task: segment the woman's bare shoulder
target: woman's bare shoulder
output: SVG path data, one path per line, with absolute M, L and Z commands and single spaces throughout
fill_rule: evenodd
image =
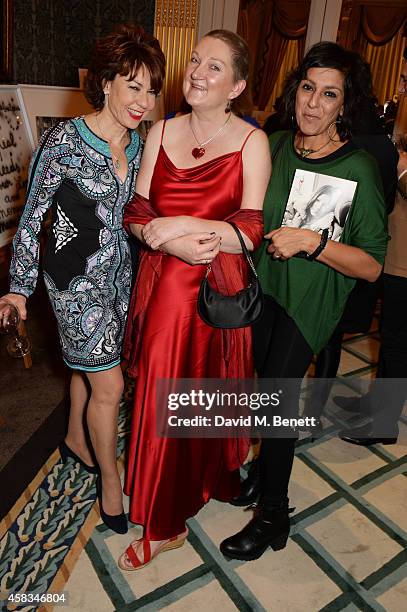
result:
M 245 141 L 247 138 L 247 145 L 250 141 L 257 142 L 267 140 L 267 136 L 260 127 L 257 127 L 250 122 L 244 119 L 234 115 L 233 127 L 235 136 L 238 140 Z
M 171 134 L 178 134 L 180 130 L 184 130 L 189 124 L 189 119 L 190 115 L 188 114 L 186 115 L 182 115 L 176 116 L 170 119 L 166 120 L 166 125 L 165 129 L 166 133 Z

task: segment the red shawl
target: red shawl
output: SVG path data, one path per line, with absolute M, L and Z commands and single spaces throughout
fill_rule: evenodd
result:
M 160 277 L 162 257 L 167 256 L 160 251 L 155 251 L 144 246 L 141 256 L 135 284 L 130 304 L 123 348 L 123 356 L 128 363 L 130 376 L 136 376 L 139 338 L 143 323 L 144 314 L 149 302 L 155 282 Z M 226 295 L 232 295 L 246 286 L 248 273 L 246 260 L 243 254 L 236 255 L 220 252 L 212 263 L 212 271 L 217 290 Z M 233 220 L 243 234 L 249 238 L 253 244 L 255 250 L 260 246 L 263 236 L 263 211 L 251 209 L 240 209 L 223 220 Z M 158 216 L 148 200 L 137 193 L 133 200 L 126 206 L 124 214 L 124 229 L 130 234 L 130 224 L 139 224 L 144 225 Z M 223 330 L 223 336 L 225 347 L 223 375 L 228 378 L 237 378 L 242 376 L 237 364 L 230 360 L 230 356 L 233 352 L 235 336 L 241 330 Z M 138 287 L 142 287 L 143 291 L 138 291 Z

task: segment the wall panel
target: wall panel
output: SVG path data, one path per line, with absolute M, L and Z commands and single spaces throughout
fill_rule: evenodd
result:
M 14 0 L 14 41 L 13 50 L 14 82 L 45 85 L 78 86 L 78 67 L 86 67 L 89 61 L 94 39 L 110 32 L 116 23 L 137 22 L 152 34 L 154 26 L 154 0 L 29 0 Z

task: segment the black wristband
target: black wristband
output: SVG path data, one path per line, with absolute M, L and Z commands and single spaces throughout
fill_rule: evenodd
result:
M 305 257 L 309 260 L 313 260 L 317 257 L 318 257 L 325 247 L 327 243 L 328 239 L 328 228 L 326 228 L 322 231 L 321 236 L 321 238 L 320 243 L 316 249 L 310 254 Z

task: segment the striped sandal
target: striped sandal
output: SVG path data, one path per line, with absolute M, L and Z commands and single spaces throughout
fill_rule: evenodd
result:
M 118 566 L 125 571 L 134 571 L 143 568 L 152 562 L 154 558 L 158 556 L 162 552 L 182 547 L 188 535 L 188 528 L 184 532 L 167 540 L 162 541 L 160 545 L 152 552 L 149 540 L 142 538 L 133 542 L 120 557 L 118 560 Z M 133 545 L 137 545 L 138 542 L 137 551 L 136 551 Z M 142 559 L 139 557 L 142 549 Z

